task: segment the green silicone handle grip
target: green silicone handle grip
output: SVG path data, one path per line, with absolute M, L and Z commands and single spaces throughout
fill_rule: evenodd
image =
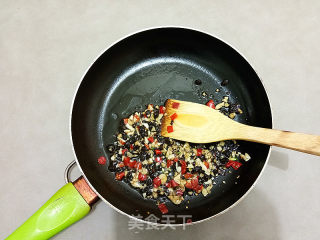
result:
M 41 240 L 48 239 L 69 226 L 82 218 L 89 213 L 90 207 L 75 188 L 72 183 L 68 183 L 56 192 L 45 204 L 14 232 L 5 239 L 8 240 Z

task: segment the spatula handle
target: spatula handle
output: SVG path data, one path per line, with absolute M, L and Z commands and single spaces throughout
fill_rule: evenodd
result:
M 320 136 L 313 135 L 293 132 L 262 128 L 246 126 L 242 129 L 242 139 L 266 144 L 281 147 L 290 149 L 311 154 L 320 156 Z

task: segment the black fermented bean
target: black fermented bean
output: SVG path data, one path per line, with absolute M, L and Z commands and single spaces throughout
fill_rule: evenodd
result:
M 147 186 L 153 185 L 151 184 L 153 183 L 151 178 L 148 178 L 146 182 Z
M 155 110 L 154 113 L 154 118 L 158 118 L 159 114 L 159 110 Z
M 107 146 L 107 150 L 111 153 L 113 153 L 115 150 L 115 146 L 112 144 L 108 145 Z

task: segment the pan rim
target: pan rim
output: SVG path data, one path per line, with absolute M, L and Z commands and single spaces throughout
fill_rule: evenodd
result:
M 154 223 L 141 219 L 137 218 L 134 216 L 130 215 L 116 207 L 99 194 L 99 192 L 95 189 L 86 176 L 82 169 L 77 157 L 73 141 L 72 134 L 72 115 L 74 104 L 79 88 L 85 77 L 88 72 L 94 64 L 100 57 L 102 55 L 112 47 L 123 40 L 131 36 L 144 32 L 152 30 L 163 29 L 168 28 L 189 30 L 201 33 L 217 39 L 227 45 L 234 50 L 248 63 L 259 79 L 266 94 L 267 99 L 270 107 L 271 119 L 271 128 L 273 128 L 273 109 L 270 100 L 267 88 L 266 88 L 265 84 L 251 63 L 247 59 L 239 50 L 229 43 L 221 38 L 214 35 L 206 31 L 190 27 L 183 26 L 179 25 L 164 25 L 162 26 L 155 26 L 141 29 L 127 34 L 113 42 L 103 49 L 102 50 L 87 68 L 81 78 L 75 90 L 72 100 L 69 116 L 69 131 L 72 148 L 73 153 L 78 167 L 82 175 L 85 179 L 90 187 L 98 196 L 102 201 L 118 212 L 136 221 L 154 225 L 164 226 L 165 225 L 178 227 L 185 226 L 189 226 L 197 224 L 212 219 L 221 215 L 225 213 L 237 205 L 250 193 L 257 183 L 265 169 L 270 157 L 272 146 L 269 146 L 268 154 L 265 162 L 258 176 L 254 182 L 251 186 L 237 201 L 227 208 L 220 212 L 211 216 L 194 222 L 189 223 L 171 224 Z

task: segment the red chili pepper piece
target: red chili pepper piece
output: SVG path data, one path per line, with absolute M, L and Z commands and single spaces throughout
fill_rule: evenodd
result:
M 180 160 L 178 158 L 174 158 L 174 162 L 178 162 Z
M 226 163 L 225 167 L 226 165 L 227 168 L 232 167 L 236 170 L 242 165 L 242 163 L 235 161 L 230 160 Z
M 140 181 L 145 181 L 147 179 L 147 175 L 140 173 L 139 172 L 138 179 Z
M 234 162 L 232 166 L 236 171 L 242 164 L 242 163 L 236 161 L 232 161 Z
M 149 151 L 150 148 L 148 144 L 145 144 L 145 146 Z
M 170 181 L 172 187 L 174 188 L 175 187 L 179 185 L 180 184 L 176 183 L 173 179 Z
M 169 125 L 171 126 L 167 126 L 167 132 L 169 133 L 173 132 L 173 126 Z
M 136 162 L 134 168 L 138 169 L 142 169 L 142 163 L 140 162 Z
M 159 163 L 160 162 L 162 162 L 162 158 L 160 156 L 156 156 L 155 159 L 155 161 Z
M 124 172 L 123 172 L 116 173 L 116 177 L 115 175 L 116 180 L 121 180 L 125 175 L 125 173 Z
M 209 163 L 206 161 L 203 162 L 207 169 L 209 169 Z
M 189 173 L 185 173 L 184 175 L 185 179 L 188 179 L 193 178 L 193 174 Z
M 191 182 L 192 181 L 187 181 L 185 185 L 186 188 L 192 189 L 193 188 Z
M 130 144 L 130 148 L 132 151 L 134 147 L 133 144 Z
M 128 166 L 131 168 L 135 168 L 135 166 L 137 162 L 138 161 L 131 161 L 133 162 L 129 162 Z
M 180 104 L 181 103 L 173 102 L 172 105 L 173 108 L 178 109 Z
M 158 207 L 162 214 L 164 214 L 168 213 L 168 211 L 167 207 L 164 203 L 160 203 L 158 206 Z
M 232 166 L 231 165 L 233 164 L 233 161 L 229 160 L 226 164 L 225 166 L 228 168 Z
M 166 184 L 165 182 L 165 186 L 168 188 L 171 188 L 171 182 L 167 182 Z
M 210 100 L 205 104 L 209 107 L 215 109 L 215 105 L 213 100 Z
M 140 119 L 140 117 L 138 115 L 134 115 L 134 116 L 138 122 Z
M 203 186 L 201 185 L 196 185 L 198 186 L 194 187 L 194 189 L 196 192 L 200 192 L 202 190 Z
M 122 155 L 125 155 L 125 152 L 129 150 L 125 149 L 122 149 Z
M 125 166 L 128 166 L 130 162 L 130 157 L 124 157 L 124 158 L 123 162 Z
M 121 140 L 119 140 L 119 142 L 121 145 L 125 145 L 125 142 Z
M 179 189 L 177 190 L 176 191 L 176 195 L 182 196 L 183 195 L 183 191 Z
M 160 106 L 159 108 L 159 112 L 160 114 L 164 114 L 165 110 L 164 112 L 164 106 Z
M 195 189 L 197 188 L 198 184 L 198 178 L 193 178 L 191 181 L 192 188 Z
M 181 168 L 181 172 L 183 175 L 186 171 L 187 165 L 185 161 L 184 160 L 180 160 Z
M 170 116 L 170 117 L 172 121 L 174 120 L 178 117 L 177 113 L 175 113 Z
M 155 187 L 159 187 L 161 184 L 161 179 L 158 177 L 157 177 L 153 179 L 153 186 Z
M 198 148 L 200 149 L 197 149 L 197 154 L 195 155 L 200 156 L 202 155 L 202 149 Z
M 126 119 L 123 119 L 124 124 L 128 124 L 128 118 L 124 118 Z
M 148 140 L 151 144 L 152 143 L 154 142 L 154 138 L 153 137 L 149 137 Z
M 173 166 L 174 161 L 170 160 L 167 160 L 167 168 L 169 168 L 172 164 Z
M 98 162 L 101 166 L 102 165 L 106 164 L 106 158 L 103 156 L 102 156 L 98 158 Z
M 155 149 L 155 151 L 156 155 L 160 155 L 161 154 L 161 150 L 157 149 Z
M 198 184 L 198 178 L 194 178 L 190 181 L 187 181 L 187 183 L 185 185 L 186 188 L 192 189 L 198 192 L 201 190 L 202 190 L 202 188 L 203 186 Z

